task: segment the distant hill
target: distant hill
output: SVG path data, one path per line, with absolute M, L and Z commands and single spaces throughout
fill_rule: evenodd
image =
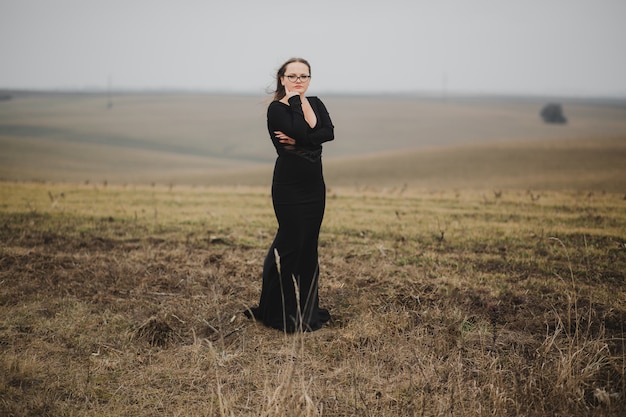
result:
M 325 175 L 327 186 L 331 189 L 335 187 L 387 191 L 438 189 L 469 189 L 578 190 L 626 193 L 626 137 L 611 139 L 583 139 L 525 140 L 497 143 L 465 144 L 400 151 L 325 160 Z M 256 185 L 269 186 L 271 179 L 271 165 L 257 168 L 243 169 L 235 172 L 215 173 L 204 177 L 203 183 L 215 185 Z
M 328 183 L 349 186 L 401 186 L 406 183 L 421 187 L 477 185 L 488 187 L 530 184 L 554 187 L 565 186 L 571 174 L 585 174 L 586 179 L 575 184 L 614 189 L 623 188 L 624 144 L 626 136 L 626 107 L 614 102 L 578 101 L 562 102 L 568 125 L 548 125 L 542 122 L 540 111 L 545 103 L 538 99 L 464 97 L 441 100 L 434 98 L 406 97 L 323 96 L 336 128 L 336 140 L 323 149 Z M 267 97 L 221 96 L 202 94 L 114 94 L 109 108 L 106 94 L 12 93 L 12 99 L 0 102 L 0 179 L 50 181 L 144 183 L 157 182 L 197 184 L 211 183 L 268 185 L 275 156 L 265 125 Z

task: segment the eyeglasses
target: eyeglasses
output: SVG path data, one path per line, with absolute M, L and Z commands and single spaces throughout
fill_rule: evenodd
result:
M 296 82 L 299 80 L 305 83 L 309 81 L 311 77 L 310 75 L 302 75 L 298 76 L 293 74 L 289 75 L 284 76 L 291 82 Z

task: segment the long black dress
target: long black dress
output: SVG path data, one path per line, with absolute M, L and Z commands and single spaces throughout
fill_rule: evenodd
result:
M 259 306 L 251 309 L 247 313 L 268 326 L 289 332 L 317 330 L 331 318 L 327 309 L 319 309 L 318 294 L 319 265 L 318 260 L 318 239 L 325 208 L 326 191 L 322 170 L 321 156 L 323 143 L 334 139 L 334 127 L 325 105 L 316 97 L 307 97 L 317 119 L 316 125 L 311 129 L 304 117 L 300 98 L 297 94 L 288 100 L 289 105 L 276 100 L 268 106 L 267 119 L 268 130 L 278 155 L 275 164 L 272 185 L 272 200 L 278 224 L 278 231 L 264 261 L 262 287 Z M 292 146 L 280 143 L 274 131 L 279 131 L 296 140 L 296 144 Z

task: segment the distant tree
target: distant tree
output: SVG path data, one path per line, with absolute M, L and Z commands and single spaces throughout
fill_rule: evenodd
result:
M 563 124 L 567 123 L 567 118 L 563 115 L 562 106 L 557 103 L 550 103 L 545 105 L 541 111 L 540 114 L 542 118 L 545 123 L 559 124 Z

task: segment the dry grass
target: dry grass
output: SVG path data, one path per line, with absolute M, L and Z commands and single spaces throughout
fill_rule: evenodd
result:
M 385 193 L 371 189 L 336 189 L 331 192 L 321 238 L 321 302 L 334 315 L 330 325 L 315 333 L 288 336 L 244 319 L 242 310 L 257 303 L 263 257 L 276 227 L 267 188 L 131 187 L 1 183 L 0 196 L 0 414 L 11 416 L 49 415 L 114 416 L 124 415 L 237 416 L 420 416 L 443 415 L 466 416 L 621 415 L 626 402 L 626 356 L 623 324 L 626 320 L 626 213 L 623 194 L 510 190 L 473 192 L 400 190 Z

